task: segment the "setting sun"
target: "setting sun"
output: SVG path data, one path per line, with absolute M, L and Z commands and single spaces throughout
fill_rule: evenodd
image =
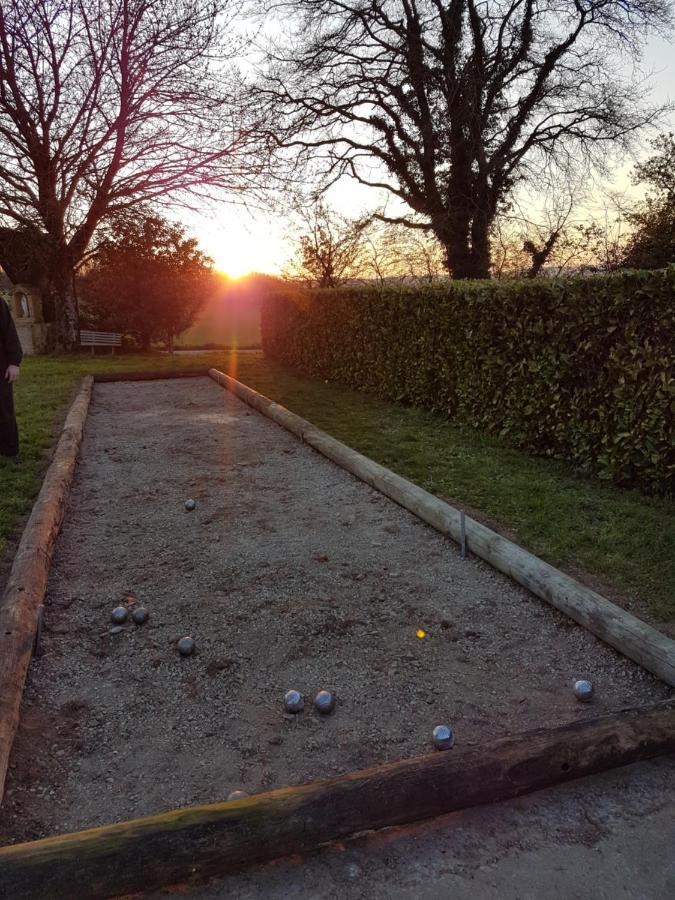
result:
M 242 214 L 238 208 L 224 207 L 217 220 L 204 216 L 184 218 L 183 223 L 198 240 L 201 249 L 213 259 L 215 269 L 235 279 L 252 272 L 278 274 L 293 252 L 287 229 L 278 220 L 272 221 L 267 217 L 255 217 L 248 213 Z

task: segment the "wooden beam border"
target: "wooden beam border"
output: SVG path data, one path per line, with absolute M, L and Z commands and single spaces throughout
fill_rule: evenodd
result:
M 208 377 L 208 367 L 187 367 L 167 371 L 149 370 L 90 374 L 84 377 L 66 419 L 50 465 L 18 546 L 4 591 L 0 599 L 0 808 L 2 803 L 9 759 L 19 720 L 20 707 L 27 673 L 30 662 L 56 540 L 59 533 L 80 447 L 95 382 L 142 381 L 182 378 Z
M 59 533 L 81 443 L 89 407 L 93 384 L 92 375 L 84 378 L 67 416 L 51 462 L 19 544 L 0 603 L 0 806 L 2 801 L 9 758 L 19 719 L 20 706 L 27 672 L 33 649 L 40 607 L 43 601 L 56 540 Z
M 467 516 L 465 520 L 467 548 L 473 553 L 573 619 L 602 640 L 670 685 L 675 687 L 675 641 L 582 584 L 491 529 Z M 291 432 L 323 455 L 402 506 L 443 534 L 461 543 L 461 514 L 459 510 L 413 483 L 354 450 L 272 400 L 216 369 L 210 369 L 209 374 L 212 379 L 249 405 Z
M 208 377 L 210 371 L 208 367 L 186 367 L 184 368 L 175 368 L 164 371 L 160 370 L 141 370 L 112 372 L 94 373 L 93 378 L 95 383 L 109 383 L 127 381 L 144 381 L 165 380 L 187 378 Z
M 144 892 L 178 884 L 193 884 L 211 876 L 222 876 L 250 864 L 314 849 L 322 844 L 368 830 L 410 823 L 469 807 L 504 800 L 564 782 L 675 751 L 675 700 L 648 707 L 501 739 L 488 746 L 464 746 L 310 784 L 272 791 L 242 800 L 194 807 L 0 849 L 0 885 L 12 900 L 105 898 Z

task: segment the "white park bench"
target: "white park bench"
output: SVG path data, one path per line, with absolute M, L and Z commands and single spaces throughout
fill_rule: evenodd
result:
M 104 347 L 110 347 L 113 355 L 115 351 L 115 347 L 120 347 L 122 343 L 122 335 L 118 333 L 111 333 L 82 330 L 80 332 L 80 345 L 91 347 L 92 356 L 95 352 L 95 347 L 99 346 Z

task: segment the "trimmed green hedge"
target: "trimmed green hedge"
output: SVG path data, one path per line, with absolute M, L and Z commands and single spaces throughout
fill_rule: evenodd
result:
M 264 353 L 292 368 L 386 398 L 443 412 L 455 421 L 499 435 L 518 448 L 571 461 L 580 468 L 625 486 L 634 486 L 651 493 L 672 494 L 675 480 L 675 310 L 675 265 L 662 271 L 623 273 L 559 281 L 493 282 L 446 282 L 423 286 L 349 287 L 315 292 L 286 287 L 269 294 L 262 308 L 262 330 Z

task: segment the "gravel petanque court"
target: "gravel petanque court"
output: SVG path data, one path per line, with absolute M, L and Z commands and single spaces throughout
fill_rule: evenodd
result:
M 453 726 L 456 744 L 474 744 L 477 753 L 495 738 L 541 726 L 550 726 L 668 697 L 671 689 L 475 558 L 461 561 L 457 546 L 206 379 L 96 384 L 79 463 L 51 571 L 41 656 L 31 666 L 0 819 L 0 845 L 227 798 L 234 789 L 256 792 L 314 780 L 433 751 L 432 731 L 439 723 Z M 140 626 L 129 620 L 115 632 L 110 613 L 119 605 L 147 608 L 149 620 Z M 323 688 L 336 692 L 337 708 L 325 717 L 313 710 L 312 697 Z M 596 691 L 591 703 L 579 703 L 571 688 L 577 678 L 590 678 Z M 284 693 L 293 687 L 304 695 L 305 710 L 295 716 L 284 711 Z M 176 643 L 185 635 L 195 639 L 195 654 L 181 658 Z M 197 501 L 194 511 L 184 508 L 188 497 Z

